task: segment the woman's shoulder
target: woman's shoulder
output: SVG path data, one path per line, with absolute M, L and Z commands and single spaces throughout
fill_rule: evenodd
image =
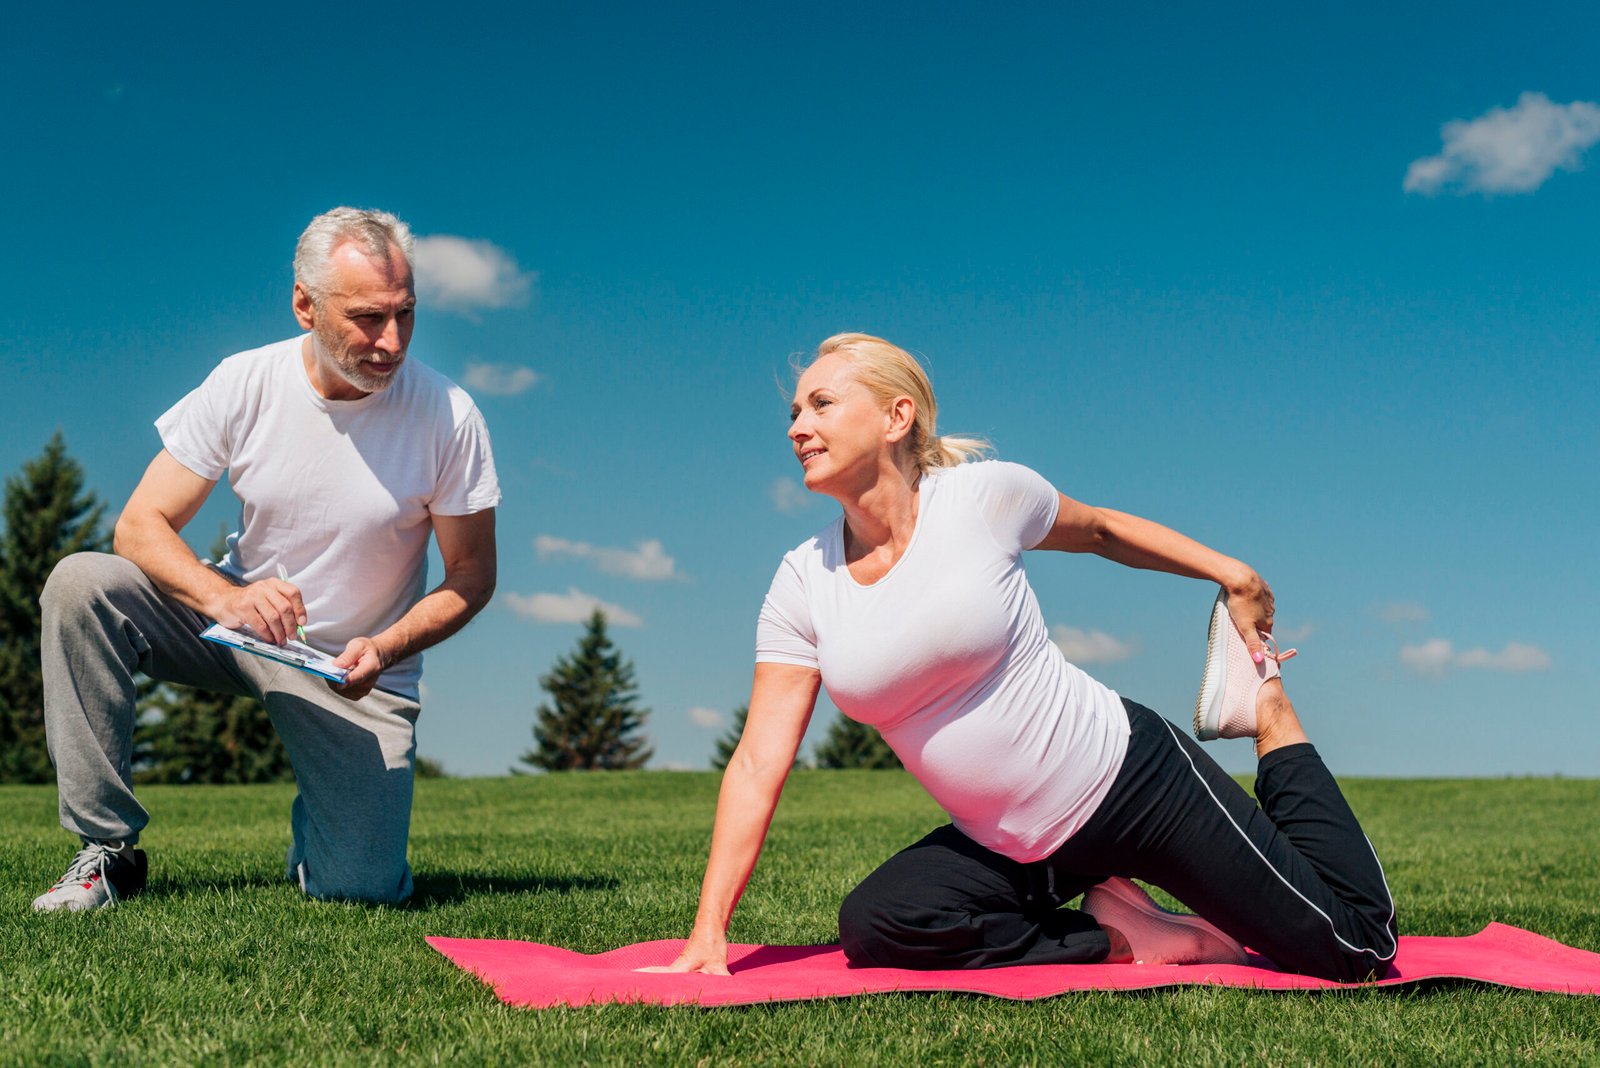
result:
M 958 510 L 980 515 L 999 544 L 1008 549 L 1027 549 L 1038 544 L 1055 520 L 1059 504 L 1059 493 L 1051 483 L 1031 468 L 1018 463 L 996 460 L 981 460 L 967 463 L 950 470 L 952 497 L 959 501 Z
M 928 473 L 936 479 L 937 484 L 982 492 L 994 487 L 1007 487 L 1022 482 L 1031 482 L 1042 477 L 1035 470 L 1020 463 L 992 458 L 985 458 L 964 463 L 951 467 L 934 469 Z
M 809 560 L 822 560 L 827 558 L 836 546 L 840 544 L 843 519 L 842 515 L 836 516 L 820 529 L 784 554 L 783 560 L 787 563 L 800 564 Z
M 769 594 L 769 600 L 781 590 L 787 590 L 803 596 L 803 592 L 808 586 L 825 580 L 827 572 L 836 570 L 835 562 L 842 557 L 840 530 L 844 519 L 840 516 L 792 549 L 786 552 L 778 563 Z
M 978 477 L 997 477 L 1005 474 L 1018 473 L 1036 474 L 1035 470 L 1027 465 L 1014 461 L 991 457 L 971 461 L 959 466 L 978 473 Z

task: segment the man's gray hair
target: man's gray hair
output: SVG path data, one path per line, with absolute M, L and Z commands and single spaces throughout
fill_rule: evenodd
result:
M 369 256 L 388 261 L 391 247 L 399 247 L 408 267 L 414 267 L 414 239 L 407 224 L 389 212 L 340 206 L 315 217 L 299 237 L 293 264 L 295 281 L 304 286 L 315 303 L 320 304 L 327 296 L 331 255 L 337 247 L 347 242 L 355 244 Z

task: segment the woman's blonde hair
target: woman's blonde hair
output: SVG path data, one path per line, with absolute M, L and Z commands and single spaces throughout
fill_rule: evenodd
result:
M 908 352 L 881 338 L 861 333 L 840 333 L 826 339 L 819 345 L 811 362 L 829 355 L 839 355 L 850 363 L 858 380 L 885 408 L 900 396 L 910 397 L 915 403 L 916 413 L 914 423 L 905 441 L 920 471 L 953 466 L 982 457 L 993 450 L 983 439 L 967 437 L 940 437 L 936 430 L 937 406 L 930 380 L 920 363 Z

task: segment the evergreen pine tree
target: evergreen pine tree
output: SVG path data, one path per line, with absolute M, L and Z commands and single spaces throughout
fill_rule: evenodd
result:
M 543 770 L 616 770 L 642 767 L 654 753 L 640 733 L 649 711 L 638 707 L 632 664 L 624 659 L 607 636 L 604 614 L 597 608 L 587 623 L 574 653 L 561 657 L 539 683 L 552 700 L 538 707 L 533 732 L 537 746 L 522 755 L 520 761 Z
M 102 529 L 104 507 L 92 492 L 85 492 L 82 467 L 68 455 L 61 433 L 54 434 L 39 457 L 24 464 L 19 475 L 6 479 L 3 506 L 4 531 L 0 536 L 0 782 L 48 782 L 54 779 L 45 741 L 40 653 L 41 621 L 38 599 L 49 574 L 59 560 L 78 551 L 109 551 L 110 541 Z
M 135 732 L 135 781 L 144 783 L 227 784 L 285 781 L 294 778 L 288 757 L 261 703 L 251 697 L 239 697 L 187 687 L 161 685 L 145 705 L 146 712 Z
M 711 763 L 713 770 L 725 770 L 729 761 L 741 738 L 746 724 L 749 710 L 748 705 L 741 705 L 733 711 L 734 722 L 729 731 L 716 741 Z M 800 763 L 797 757 L 792 766 L 799 767 Z
M 738 707 L 733 713 L 734 721 L 728 732 L 715 741 L 715 750 L 710 764 L 714 770 L 725 770 L 742 736 L 749 710 L 747 703 Z
M 903 767 L 901 762 L 876 729 L 840 714 L 830 726 L 824 739 L 815 749 L 816 767 L 834 769 L 882 769 Z

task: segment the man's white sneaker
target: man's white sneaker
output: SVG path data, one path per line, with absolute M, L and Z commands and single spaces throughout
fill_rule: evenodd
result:
M 1139 887 L 1128 879 L 1113 877 L 1092 888 L 1084 896 L 1081 909 L 1103 927 L 1116 929 L 1126 940 L 1137 964 L 1245 964 L 1247 959 L 1243 946 L 1197 915 L 1174 913 L 1163 909 Z
M 1228 611 L 1226 589 L 1220 591 L 1213 606 L 1208 632 L 1206 664 L 1194 714 L 1194 730 L 1197 738 L 1204 741 L 1220 738 L 1256 737 L 1257 731 L 1256 709 L 1259 692 L 1266 681 L 1280 676 L 1279 664 L 1295 656 L 1297 651 L 1293 649 L 1280 653 L 1270 635 L 1258 631 L 1268 649 L 1260 665 L 1254 662 Z
M 37 911 L 86 911 L 109 906 L 124 898 L 133 896 L 144 888 L 147 876 L 147 860 L 145 852 L 124 844 L 90 841 L 79 851 L 63 876 L 47 891 L 33 900 L 32 908 Z

